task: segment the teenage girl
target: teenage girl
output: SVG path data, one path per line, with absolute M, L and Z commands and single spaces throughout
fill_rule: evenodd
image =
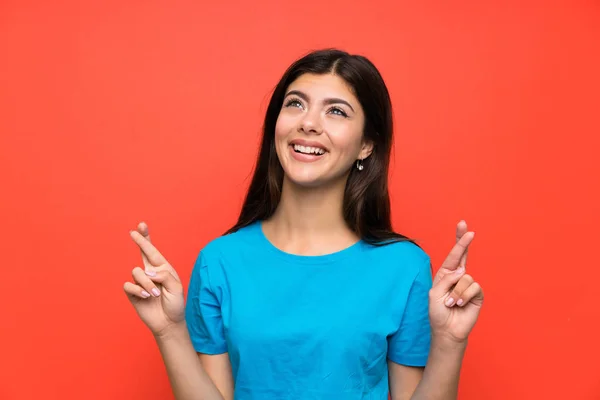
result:
M 465 272 L 466 253 L 474 235 L 462 220 L 457 226 L 456 244 L 434 277 L 428 255 L 410 239 L 392 230 L 387 180 L 392 142 L 392 110 L 388 90 L 378 70 L 366 57 L 331 49 L 313 52 L 291 64 L 275 88 L 265 116 L 263 138 L 254 174 L 237 223 L 227 233 L 204 246 L 196 260 L 184 303 L 184 290 L 176 271 L 151 243 L 147 226 L 142 222 L 130 235 L 142 252 L 144 268 L 133 269 L 133 280 L 123 287 L 141 319 L 153 333 L 162 355 L 176 399 L 297 400 L 331 400 L 388 399 L 455 399 L 467 338 L 477 320 L 483 300 L 482 288 Z

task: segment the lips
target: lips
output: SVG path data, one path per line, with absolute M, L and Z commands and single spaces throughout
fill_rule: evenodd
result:
M 302 163 L 312 163 L 323 159 L 327 153 L 326 151 L 321 148 L 301 146 L 302 145 L 290 145 L 288 147 L 290 152 L 291 158 Z
M 319 142 L 300 139 L 295 139 L 290 142 L 290 145 L 295 152 L 304 154 L 313 155 L 322 155 L 327 152 L 327 148 Z
M 326 152 L 323 148 L 307 146 L 303 146 L 298 144 L 293 144 L 295 145 L 291 145 L 292 149 L 297 153 L 301 153 L 303 154 L 319 156 L 323 155 Z

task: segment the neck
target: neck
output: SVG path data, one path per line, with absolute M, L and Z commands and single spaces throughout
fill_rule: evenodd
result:
M 346 224 L 343 215 L 343 202 L 346 179 L 342 179 L 334 184 L 330 184 L 325 187 L 311 188 L 302 187 L 284 178 L 281 199 L 275 212 L 271 218 L 263 224 L 263 229 L 275 244 L 282 248 L 295 252 L 318 253 L 334 251 L 343 248 L 356 241 L 357 237 Z

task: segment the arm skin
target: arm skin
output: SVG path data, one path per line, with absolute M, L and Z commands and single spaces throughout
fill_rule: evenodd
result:
M 392 400 L 457 400 L 458 387 L 460 372 L 464 355 L 466 350 L 467 342 L 458 342 L 448 339 L 433 337 L 428 360 L 425 368 L 406 367 L 390 362 L 390 392 Z
M 165 365 L 174 395 L 177 400 L 224 400 L 224 398 L 211 378 L 204 368 L 193 346 L 185 324 L 179 324 L 166 332 L 155 338 Z
M 225 400 L 234 400 L 234 384 L 230 360 L 228 354 L 228 353 L 214 355 L 210 355 L 198 353 L 199 358 L 204 369 L 221 393 Z

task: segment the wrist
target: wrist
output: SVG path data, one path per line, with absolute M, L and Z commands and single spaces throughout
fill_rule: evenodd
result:
M 189 335 L 185 321 L 183 321 L 178 323 L 174 323 L 169 325 L 158 332 L 154 333 L 155 340 L 162 342 L 182 338 Z
M 432 334 L 432 340 L 431 347 L 446 351 L 465 351 L 468 343 L 468 338 L 462 339 L 458 339 L 448 335 L 442 334 Z

